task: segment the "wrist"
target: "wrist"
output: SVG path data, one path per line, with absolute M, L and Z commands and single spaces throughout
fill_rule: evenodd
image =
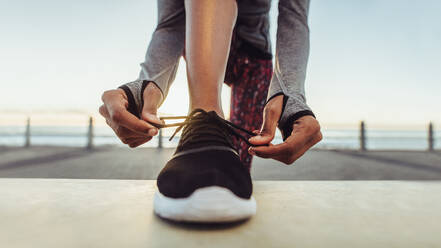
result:
M 279 123 L 279 128 L 282 134 L 282 137 L 284 141 L 290 136 L 293 130 L 294 124 L 297 120 L 305 116 L 310 116 L 314 118 L 315 118 L 315 116 L 313 112 L 309 110 L 303 110 L 289 116 L 285 122 L 281 126 Z

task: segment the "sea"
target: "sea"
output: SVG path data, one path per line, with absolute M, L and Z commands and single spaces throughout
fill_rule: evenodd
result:
M 366 132 L 366 145 L 367 149 L 378 150 L 424 150 L 428 148 L 428 130 L 402 130 L 380 129 L 368 129 Z M 87 142 L 88 127 L 86 125 L 72 126 L 55 126 L 37 125 L 30 128 L 31 137 L 30 140 L 31 145 L 39 145 L 81 147 L 86 146 Z M 322 128 L 323 140 L 313 147 L 315 148 L 328 149 L 359 149 L 360 145 L 359 136 L 359 130 L 355 128 Z M 25 143 L 26 126 L 4 125 L 0 127 L 0 146 L 23 146 Z M 104 125 L 100 126 L 94 126 L 93 131 L 93 146 L 124 146 L 114 134 L 112 129 Z M 179 134 L 170 141 L 168 140 L 174 130 L 172 129 L 164 129 L 162 139 L 163 147 L 176 147 L 179 140 Z M 441 149 L 441 131 L 434 131 L 435 149 Z M 143 147 L 158 147 L 158 135 L 149 142 L 143 145 Z M 282 138 L 278 132 L 272 144 L 282 143 Z

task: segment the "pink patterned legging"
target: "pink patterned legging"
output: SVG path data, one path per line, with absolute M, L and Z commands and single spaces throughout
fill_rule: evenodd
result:
M 254 58 L 245 54 L 237 53 L 231 53 L 228 61 L 225 79 L 225 83 L 231 87 L 231 96 L 230 121 L 246 129 L 251 131 L 260 129 L 263 119 L 263 112 L 272 75 L 273 67 L 272 60 Z M 249 170 L 251 167 L 252 157 L 248 152 L 248 145 L 235 137 L 234 142 L 238 150 L 241 160 Z

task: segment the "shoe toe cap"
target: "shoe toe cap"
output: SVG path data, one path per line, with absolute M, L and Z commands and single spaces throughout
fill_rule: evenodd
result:
M 184 198 L 189 196 L 197 189 L 205 187 L 216 186 L 224 187 L 230 190 L 239 197 L 249 199 L 252 193 L 252 183 L 248 169 L 242 164 L 237 156 L 231 152 L 227 151 L 207 151 L 198 153 L 188 154 L 171 159 L 160 173 L 157 180 L 157 185 L 160 192 L 166 196 L 176 198 Z

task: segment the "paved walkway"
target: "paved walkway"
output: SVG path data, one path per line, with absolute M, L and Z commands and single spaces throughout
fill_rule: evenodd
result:
M 0 146 L 0 178 L 74 178 L 97 179 L 155 179 L 160 170 L 173 153 L 173 149 L 140 148 L 135 149 L 112 147 L 100 147 L 90 151 L 80 148 L 58 147 L 6 148 Z M 255 159 L 252 171 L 253 178 L 259 180 L 399 180 L 441 180 L 441 152 L 407 151 L 373 151 L 365 152 L 351 151 L 313 150 L 308 152 L 293 165 L 287 166 L 273 160 Z
M 152 209 L 152 199 L 155 188 L 155 181 L 133 180 L 36 179 L 0 179 L 0 247 L 16 248 L 29 247 L 36 248 L 69 247 L 119 247 L 183 247 L 342 247 L 441 247 L 441 237 L 438 233 L 441 229 L 441 182 L 353 181 L 256 181 L 254 193 L 258 206 L 257 215 L 249 221 L 222 226 L 178 224 L 164 221 L 154 215 Z

